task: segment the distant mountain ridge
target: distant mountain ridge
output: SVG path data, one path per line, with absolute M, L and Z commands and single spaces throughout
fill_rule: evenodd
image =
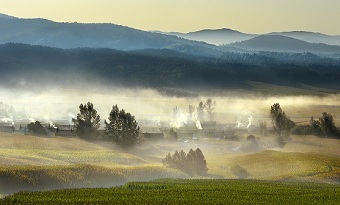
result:
M 260 51 L 279 52 L 310 52 L 331 55 L 337 58 L 340 54 L 339 49 L 336 45 L 340 45 L 340 36 L 333 36 L 317 33 L 298 31 L 273 33 L 261 35 L 244 33 L 227 28 L 217 29 L 206 29 L 198 31 L 186 33 L 173 32 L 169 33 L 157 31 L 151 32 L 144 31 L 124 26 L 106 23 L 93 23 L 89 24 L 81 23 L 61 23 L 39 18 L 35 19 L 22 19 L 9 16 L 4 14 L 0 14 L 0 44 L 13 43 L 20 43 L 34 45 L 39 45 L 65 49 L 74 48 L 107 48 L 125 51 L 133 50 L 156 49 L 168 49 L 189 55 L 218 58 L 226 53 L 234 52 L 239 53 L 251 53 Z
M 249 50 L 260 51 L 288 52 L 300 53 L 303 52 L 324 53 L 331 54 L 336 53 L 340 53 L 340 46 L 333 46 L 325 44 L 317 43 L 310 43 L 290 37 L 278 35 L 261 35 L 245 41 L 229 44 L 235 47 Z
M 0 18 L 4 18 L 11 19 L 17 18 L 15 17 L 4 14 L 2 14 L 0 12 Z
M 234 42 L 246 40 L 250 39 L 258 35 L 244 33 L 234 30 L 226 28 L 221 28 L 223 29 L 206 29 L 187 33 L 171 32 L 170 33 L 162 32 L 161 33 L 170 35 L 174 35 L 180 37 L 190 40 L 205 42 L 211 44 L 217 45 L 228 44 Z
M 278 35 L 295 38 L 296 39 L 304 41 L 311 43 L 321 43 L 331 45 L 336 45 L 340 46 L 340 35 L 328 35 L 320 33 L 315 32 L 297 31 L 293 31 L 289 32 L 273 32 L 268 34 L 273 35 Z
M 105 23 L 93 23 L 89 24 L 77 23 L 59 23 L 44 19 L 30 19 L 8 18 L 0 18 L 0 44 L 11 43 L 20 43 L 34 45 L 39 45 L 60 48 L 109 48 L 119 50 L 161 49 L 171 49 L 193 55 L 204 56 L 208 56 L 219 55 L 230 50 L 237 51 L 237 48 L 222 48 L 202 42 L 193 41 L 177 37 L 144 31 L 124 26 Z

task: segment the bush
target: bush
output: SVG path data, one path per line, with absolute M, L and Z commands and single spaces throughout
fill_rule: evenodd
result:
M 38 135 L 44 136 L 48 135 L 48 133 L 44 127 L 43 127 L 39 121 L 36 121 L 34 124 L 33 122 L 27 125 L 28 132 L 33 134 Z

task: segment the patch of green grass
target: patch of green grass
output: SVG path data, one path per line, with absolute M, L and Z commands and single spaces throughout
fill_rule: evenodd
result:
M 0 167 L 0 194 L 9 194 L 24 190 L 32 190 L 37 191 L 66 188 L 87 187 L 110 187 L 123 184 L 129 181 L 143 180 L 143 181 L 167 177 L 184 178 L 189 176 L 179 171 L 171 169 L 167 169 L 160 166 L 147 165 L 135 166 L 102 166 L 81 164 L 83 165 L 69 165 L 47 166 L 12 166 Z
M 163 179 L 149 182 L 131 182 L 119 187 L 99 189 L 74 189 L 60 190 L 45 192 L 23 192 L 8 196 L 0 200 L 0 204 L 31 204 L 42 205 L 47 204 L 51 205 L 58 204 L 156 204 L 243 204 L 325 204 L 339 204 L 340 200 L 340 187 L 338 186 L 324 184 L 304 183 L 281 182 L 248 180 L 197 180 L 178 180 Z

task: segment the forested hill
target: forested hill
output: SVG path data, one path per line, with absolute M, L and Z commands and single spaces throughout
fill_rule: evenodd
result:
M 20 43 L 33 45 L 37 45 L 68 49 L 73 48 L 108 48 L 126 51 L 140 49 L 169 49 L 200 56 L 209 56 L 218 55 L 224 51 L 238 51 L 242 52 L 244 50 L 227 47 L 222 48 L 202 42 L 193 41 L 174 36 L 155 33 L 140 30 L 124 26 L 106 23 L 93 23 L 89 24 L 81 23 L 65 23 L 55 22 L 44 19 L 25 19 L 8 17 L 2 14 L 4 18 L 0 18 L 0 44 L 13 43 Z
M 89 85 L 93 83 L 112 86 L 116 85 L 128 87 L 147 87 L 161 89 L 180 89 L 197 91 L 211 89 L 252 89 L 246 82 L 251 81 L 287 86 L 298 87 L 302 84 L 320 87 L 336 89 L 340 89 L 340 60 L 324 58 L 308 53 L 300 54 L 285 54 L 261 52 L 257 54 L 245 54 L 227 53 L 219 58 L 197 57 L 165 49 L 129 51 L 120 51 L 109 49 L 61 49 L 21 44 L 5 44 L 0 46 L 0 83 L 2 87 L 46 87 L 46 85 L 70 86 L 80 84 Z

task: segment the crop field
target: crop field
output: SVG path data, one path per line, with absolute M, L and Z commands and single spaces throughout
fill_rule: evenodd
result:
M 161 161 L 167 153 L 182 149 L 187 152 L 190 148 L 201 148 L 207 160 L 208 174 L 202 178 L 223 179 L 235 179 L 242 178 L 281 181 L 298 181 L 302 182 L 309 181 L 320 183 L 340 184 L 340 154 L 339 150 L 340 144 L 339 140 L 331 139 L 321 139 L 314 136 L 294 136 L 283 149 L 272 146 L 273 137 L 258 137 L 259 150 L 249 149 L 249 144 L 245 140 L 245 136 L 240 136 L 239 141 L 230 141 L 207 138 L 195 140 L 172 142 L 145 143 L 130 150 L 121 150 L 109 142 L 90 142 L 75 138 L 66 138 L 58 137 L 46 138 L 13 134 L 0 134 L 0 194 L 11 194 L 21 191 L 44 191 L 56 189 L 70 188 L 109 187 L 120 185 L 133 181 L 145 181 L 162 178 L 192 178 L 185 173 L 177 170 L 163 167 Z
M 84 189 L 70 189 L 45 192 L 22 192 L 6 197 L 0 201 L 0 204 L 47 204 L 51 205 L 56 204 L 152 204 L 174 204 L 178 205 L 183 204 L 258 204 L 320 204 L 337 205 L 340 201 L 340 186 L 329 185 L 325 184 L 303 183 L 281 182 L 250 180 L 206 180 L 202 179 L 188 180 L 175 180 L 164 179 L 148 182 L 131 182 L 119 187 L 110 188 Z

